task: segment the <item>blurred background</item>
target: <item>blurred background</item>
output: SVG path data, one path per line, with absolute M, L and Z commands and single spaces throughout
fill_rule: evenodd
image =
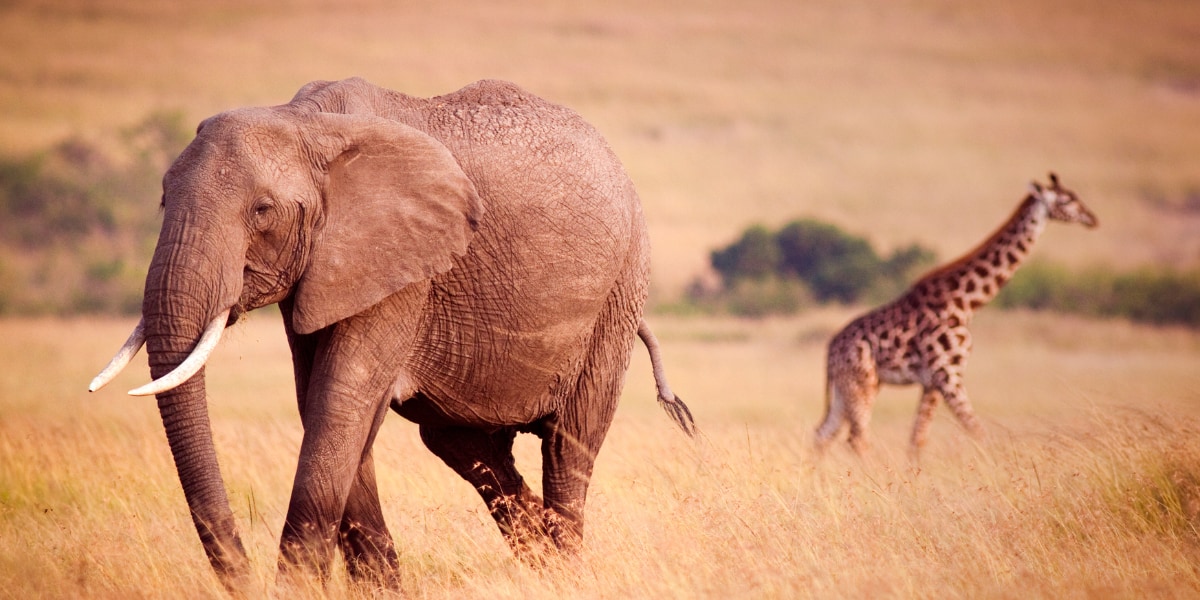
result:
M 712 271 L 711 254 L 734 243 L 752 225 L 774 231 L 797 219 L 816 220 L 868 244 L 881 261 L 903 250 L 921 250 L 897 281 L 844 300 L 878 302 L 925 268 L 969 249 L 1007 218 L 1031 180 L 1054 170 L 1102 219 L 1099 231 L 1054 226 L 1036 252 L 1039 285 L 1008 303 L 1128 316 L 1138 310 L 1112 306 L 1139 300 L 1105 298 L 1079 309 L 1080 289 L 1163 286 L 1183 313 L 1142 319 L 1199 324 L 1200 275 L 1200 5 L 1186 0 L 965 3 L 922 0 L 785 2 L 762 0 L 562 2 L 213 1 L 14 0 L 0 8 L 0 315 L 136 313 L 157 228 L 160 177 L 203 118 L 234 106 L 284 104 L 306 81 L 360 76 L 380 85 L 418 96 L 442 95 L 480 78 L 504 78 L 578 111 L 603 132 L 627 166 L 644 200 L 654 246 L 652 306 L 658 311 L 790 312 L 811 305 L 814 295 L 802 286 L 759 284 L 750 295 L 775 294 L 783 299 L 755 307 L 720 295 L 734 283 Z

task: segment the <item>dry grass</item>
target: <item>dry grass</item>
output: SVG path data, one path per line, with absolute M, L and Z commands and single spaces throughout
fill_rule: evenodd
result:
M 646 359 L 637 355 L 625 397 L 598 463 L 588 507 L 587 549 L 580 563 L 533 571 L 515 562 L 470 487 L 421 447 L 414 426 L 393 415 L 378 438 L 377 453 L 385 513 L 400 546 L 404 594 L 419 597 L 582 598 L 605 597 L 1193 597 L 1199 593 L 1200 443 L 1196 442 L 1198 333 L 1016 313 L 981 314 L 969 383 L 990 436 L 974 444 L 942 410 L 920 468 L 905 461 L 903 444 L 917 399 L 913 388 L 883 395 L 874 420 L 875 447 L 865 463 L 840 447 L 820 464 L 809 454 L 810 430 L 821 414 L 823 341 L 849 314 L 833 310 L 801 318 L 761 322 L 655 319 L 674 385 L 690 403 L 705 434 L 697 444 L 687 441 L 656 408 Z M 117 321 L 2 321 L 0 390 L 0 597 L 219 597 L 221 593 L 190 524 L 153 403 L 121 394 L 146 376 L 139 366 L 97 395 L 81 391 L 131 324 Z M 208 370 L 216 440 L 234 508 L 263 591 L 272 589 L 275 555 L 300 439 L 285 345 L 276 317 L 256 316 L 232 331 Z M 517 460 L 537 486 L 536 440 L 522 436 Z M 338 577 L 324 590 L 333 596 L 370 597 Z

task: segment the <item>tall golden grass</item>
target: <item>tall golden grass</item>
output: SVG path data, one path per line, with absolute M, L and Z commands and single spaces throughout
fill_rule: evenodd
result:
M 647 361 L 638 351 L 614 425 L 598 460 L 587 509 L 586 548 L 580 559 L 535 571 L 514 561 L 474 491 L 421 446 L 414 426 L 391 415 L 377 441 L 376 454 L 385 513 L 399 545 L 403 594 L 420 597 L 581 598 L 610 597 L 1193 597 L 1200 592 L 1200 444 L 1197 440 L 1198 333 L 1016 313 L 981 314 L 968 384 L 989 434 L 976 443 L 942 410 L 919 466 L 906 461 L 904 444 L 918 394 L 912 387 L 883 394 L 875 411 L 873 449 L 865 461 L 840 447 L 819 463 L 810 453 L 811 431 L 821 414 L 823 341 L 849 314 L 841 309 L 767 322 L 655 318 L 673 386 L 690 403 L 704 434 L 695 443 L 685 438 L 655 406 Z M 83 388 L 132 324 L 128 321 L 0 321 L 0 462 L 0 598 L 222 597 L 189 519 L 153 401 L 122 394 L 146 376 L 142 361 L 103 391 L 89 396 Z M 263 595 L 274 589 L 274 562 L 300 439 L 287 353 L 277 316 L 255 316 L 233 329 L 208 368 L 213 428 L 231 500 Z M 307 590 L 309 597 L 373 597 L 338 573 L 328 585 Z M 535 487 L 540 483 L 535 438 L 518 438 L 518 463 Z

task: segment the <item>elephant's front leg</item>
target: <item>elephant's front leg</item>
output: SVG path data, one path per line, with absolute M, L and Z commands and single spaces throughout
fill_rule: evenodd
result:
M 384 568 L 395 561 L 390 539 L 379 510 L 370 451 L 374 436 L 385 414 L 402 355 L 412 337 L 412 324 L 396 313 L 396 307 L 380 305 L 315 334 L 311 369 L 301 405 L 304 433 L 292 494 L 281 540 L 280 571 L 287 578 L 299 570 L 309 570 L 326 577 L 336 540 L 345 540 L 344 548 L 349 548 L 348 565 L 352 570 L 363 564 L 349 564 L 370 554 L 369 566 Z
M 393 540 L 385 524 L 378 496 L 372 453 L 368 447 L 349 495 L 339 528 L 339 539 L 348 572 L 356 580 L 373 580 L 384 588 L 393 589 L 398 587 L 397 575 L 399 563 Z
M 370 459 L 367 441 L 373 433 L 371 425 L 375 415 L 386 404 L 381 391 L 373 402 L 361 402 L 351 395 L 327 394 L 323 400 L 334 407 L 308 407 L 305 419 L 305 430 L 287 515 L 281 538 L 280 570 L 289 574 L 297 567 L 314 571 L 323 579 L 327 576 L 335 541 L 339 539 L 347 509 L 353 513 L 376 503 L 375 490 L 364 485 L 360 476 L 364 468 L 371 468 L 362 461 Z M 373 508 L 367 520 L 384 531 L 381 515 L 376 520 Z M 355 416 L 364 412 L 367 416 L 361 422 Z

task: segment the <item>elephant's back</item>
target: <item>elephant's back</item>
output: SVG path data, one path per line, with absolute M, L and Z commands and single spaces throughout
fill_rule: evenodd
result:
M 540 306 L 560 297 L 563 287 L 571 287 L 581 299 L 608 293 L 634 246 L 644 243 L 645 231 L 640 200 L 623 166 L 599 132 L 570 109 L 540 98 L 511 83 L 486 79 L 432 101 L 441 103 L 431 118 L 431 133 L 446 144 L 475 185 L 484 206 L 484 215 L 463 267 L 480 269 L 476 277 L 491 282 L 498 271 L 508 273 L 506 289 L 525 289 L 527 294 L 540 297 L 535 287 L 548 297 L 534 303 Z
M 431 134 L 445 142 L 475 184 L 486 210 L 466 255 L 459 258 L 454 269 L 435 279 L 423 335 L 424 349 L 414 354 L 412 367 L 427 384 L 423 392 L 438 402 L 442 410 L 477 424 L 511 425 L 529 422 L 553 411 L 564 382 L 577 377 L 598 318 L 610 296 L 621 286 L 639 315 L 647 283 L 647 239 L 640 201 L 625 170 L 600 134 L 572 111 L 537 98 L 510 83 L 480 82 L 444 98 L 429 124 Z

